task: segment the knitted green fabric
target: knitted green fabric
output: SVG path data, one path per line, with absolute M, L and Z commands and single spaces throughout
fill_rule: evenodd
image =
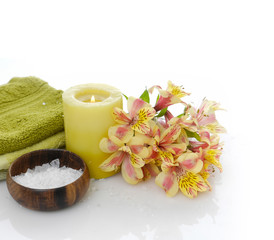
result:
M 0 86 L 0 155 L 3 154 L 16 151 L 28 147 L 45 139 L 59 132 L 63 131 L 64 127 L 63 119 L 62 98 L 62 90 L 57 90 L 50 86 L 44 81 L 35 77 L 27 77 L 19 78 L 17 77 L 12 79 L 6 84 Z
M 6 178 L 6 171 L 9 167 L 12 162 L 22 155 L 29 152 L 42 149 L 57 148 L 64 148 L 65 146 L 65 135 L 64 131 L 58 133 L 35 144 L 20 150 L 13 152 L 0 155 L 0 180 L 2 180 Z

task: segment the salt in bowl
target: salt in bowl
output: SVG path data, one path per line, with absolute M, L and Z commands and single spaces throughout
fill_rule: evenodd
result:
M 44 149 L 31 152 L 23 155 L 14 161 L 9 168 L 7 176 L 7 187 L 11 195 L 18 203 L 27 208 L 35 210 L 48 211 L 56 210 L 68 207 L 74 204 L 83 198 L 89 187 L 90 181 L 89 171 L 84 161 L 77 155 L 69 151 L 60 149 Z M 81 169 L 83 173 L 80 177 L 73 182 L 61 187 L 46 189 L 37 189 L 24 186 L 16 182 L 13 177 L 22 173 L 25 173 L 28 169 L 32 169 L 38 166 L 49 163 L 56 159 L 60 159 L 60 167 L 65 166 L 77 170 Z

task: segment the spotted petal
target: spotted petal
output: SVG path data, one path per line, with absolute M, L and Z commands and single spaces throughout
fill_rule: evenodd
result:
M 150 126 L 148 122 L 154 117 L 156 112 L 155 111 L 153 108 L 149 107 L 144 107 L 139 110 L 136 117 L 134 118 L 132 123 L 131 126 L 132 129 L 140 133 L 146 134 L 150 132 Z
M 124 152 L 128 154 L 131 162 L 131 165 L 136 168 L 140 168 L 144 166 L 145 162 L 141 157 L 131 151 L 131 148 L 128 146 L 124 146 L 119 149 L 119 150 Z
M 126 112 L 121 109 L 117 107 L 114 107 L 112 115 L 114 120 L 118 123 L 121 124 L 129 124 L 131 121 L 130 115 L 126 113 Z
M 143 172 L 141 168 L 136 168 L 132 166 L 129 155 L 125 158 L 125 159 L 122 164 L 121 171 L 123 177 L 125 181 L 129 183 L 130 184 L 136 184 L 141 181 L 144 175 L 143 176 Z
M 155 183 L 160 187 L 165 190 L 167 196 L 172 197 L 176 195 L 177 193 L 179 188 L 178 187 L 177 177 L 171 172 L 165 173 L 166 172 L 161 172 L 155 179 Z
M 171 152 L 159 150 L 161 151 L 158 152 L 161 159 L 165 165 L 170 166 L 177 166 L 180 165 L 176 162 L 175 161 L 173 156 Z
M 194 174 L 190 172 L 188 172 L 180 178 L 179 183 L 179 187 L 183 194 L 190 198 L 193 198 L 197 196 L 198 191 L 201 192 L 207 191 L 208 190 L 208 186 L 207 185 L 201 176 Z

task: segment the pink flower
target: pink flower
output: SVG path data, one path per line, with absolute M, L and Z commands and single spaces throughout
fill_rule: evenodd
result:
M 206 180 L 209 175 L 203 174 L 201 176 L 200 172 L 203 167 L 203 163 L 198 153 L 186 152 L 176 159 L 175 158 L 174 166 L 172 166 L 163 162 L 162 168 L 162 172 L 155 178 L 155 183 L 163 189 L 164 189 L 167 195 L 171 197 L 176 195 L 179 189 L 180 189 L 183 194 L 190 198 L 193 198 L 197 196 L 198 192 L 203 192 L 211 189 L 209 184 Z
M 122 109 L 115 107 L 113 113 L 113 117 L 115 121 L 119 124 L 125 125 L 131 128 L 131 129 L 141 133 L 147 133 L 149 130 L 149 126 L 148 122 L 154 117 L 156 112 L 151 106 L 151 105 L 140 99 L 132 97 L 128 98 L 127 106 L 129 113 L 124 112 Z
M 110 171 L 117 171 L 121 168 L 122 175 L 125 180 L 126 181 L 131 184 L 135 184 L 142 180 L 144 176 L 143 173 L 142 168 L 145 164 L 144 158 L 148 157 L 148 151 L 146 147 L 142 144 L 136 144 L 135 141 L 136 136 L 132 136 L 130 129 L 125 126 L 114 126 L 109 129 L 109 138 L 103 138 L 100 143 L 100 149 L 104 152 L 113 154 L 103 162 L 100 166 L 101 169 L 107 172 Z
M 157 111 L 161 110 L 167 107 L 176 103 L 182 103 L 186 105 L 187 107 L 187 104 L 181 100 L 181 98 L 187 95 L 189 95 L 189 93 L 184 92 L 180 86 L 178 86 L 174 85 L 171 81 L 168 81 L 168 85 L 167 90 L 162 90 L 162 88 L 161 87 L 156 85 L 150 88 L 149 91 L 151 94 L 155 88 L 158 89 L 160 96 L 154 108 Z
M 216 118 L 215 111 L 217 110 L 221 110 L 220 105 L 214 101 L 209 101 L 206 99 L 204 99 L 201 105 L 197 111 L 195 113 L 195 109 L 193 107 L 191 113 L 193 120 L 196 124 L 198 128 L 202 129 L 206 129 L 210 131 L 212 133 L 222 133 L 226 132 L 225 128 L 219 124 Z

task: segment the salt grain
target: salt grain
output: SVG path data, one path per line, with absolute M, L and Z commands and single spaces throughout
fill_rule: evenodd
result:
M 60 162 L 58 158 L 48 163 L 41 166 L 37 166 L 33 169 L 28 169 L 26 173 L 23 173 L 19 175 L 12 177 L 17 183 L 26 187 L 37 189 L 49 189 L 61 187 L 71 183 L 78 179 L 83 173 L 82 169 L 77 170 L 64 166 L 60 168 Z

